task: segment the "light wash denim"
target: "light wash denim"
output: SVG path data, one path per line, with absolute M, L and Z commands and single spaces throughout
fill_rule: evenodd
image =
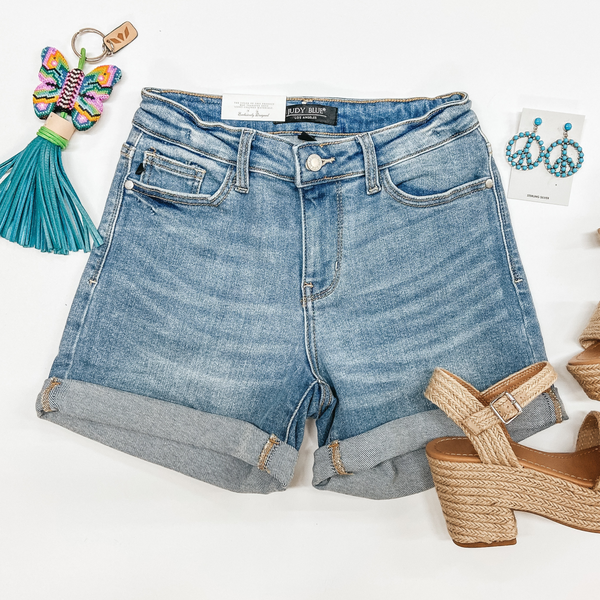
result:
M 221 97 L 147 88 L 121 155 L 100 228 L 106 242 L 92 251 L 74 300 L 58 354 L 37 402 L 39 416 L 118 449 L 234 491 L 264 493 L 285 489 L 292 477 L 307 418 L 316 419 L 319 448 L 315 453 L 314 484 L 317 488 L 373 498 L 394 498 L 433 486 L 423 448 L 433 437 L 457 434 L 458 428 L 422 395 L 435 366 L 446 368 L 481 389 L 528 365 L 547 358 L 490 147 L 465 93 L 407 100 L 358 100 L 327 98 L 288 98 L 288 106 L 322 105 L 338 107 L 337 124 L 221 121 Z M 508 428 L 517 441 L 566 417 L 554 389 L 538 397 Z

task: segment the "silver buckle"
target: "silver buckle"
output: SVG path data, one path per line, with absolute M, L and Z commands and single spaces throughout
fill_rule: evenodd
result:
M 522 408 L 515 398 L 508 392 L 504 392 L 494 399 L 489 405 L 498 418 L 506 425 L 510 423 L 515 419 L 523 412 Z M 505 420 L 496 409 L 494 406 L 494 404 L 503 397 L 506 396 L 514 407 L 517 409 L 517 413 L 511 419 Z

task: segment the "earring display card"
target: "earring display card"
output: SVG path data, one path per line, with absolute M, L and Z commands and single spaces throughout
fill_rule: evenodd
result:
M 509 198 L 561 205 L 568 205 L 574 177 L 578 176 L 578 172 L 569 177 L 557 177 L 546 169 L 543 158 L 536 168 L 524 170 L 518 170 L 512 166 L 508 192 Z M 585 117 L 580 115 L 524 108 L 520 120 L 518 132 L 533 132 L 535 118 L 543 119 L 536 132 L 548 152 L 553 142 L 558 142 L 556 147 L 552 149 L 549 158 L 550 164 L 554 164 L 561 154 L 561 148 L 560 143 L 564 136 L 564 126 L 567 122 L 572 124 L 572 128 L 567 134 L 567 138 L 583 146 L 582 139 L 582 134 Z M 511 154 L 523 148 L 527 139 L 525 135 L 515 142 L 510 149 Z M 573 159 L 575 165 L 578 161 L 578 151 L 570 144 L 567 148 L 567 156 Z M 533 162 L 537 159 L 539 151 L 537 144 L 533 143 L 530 149 Z M 506 149 L 504 155 L 506 161 Z

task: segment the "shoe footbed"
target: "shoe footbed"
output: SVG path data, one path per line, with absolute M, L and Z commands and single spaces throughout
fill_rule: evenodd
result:
M 523 446 L 514 442 L 510 442 L 517 458 L 524 468 L 528 468 L 566 480 L 586 488 L 593 488 L 600 475 L 600 445 L 591 448 L 571 453 L 548 453 Z M 460 462 L 477 463 L 481 462 L 470 441 L 464 437 L 437 438 L 427 444 L 426 452 L 430 458 L 452 462 Z
M 590 346 L 582 352 L 574 357 L 569 362 L 570 365 L 579 365 L 598 364 L 600 367 L 600 342 L 596 342 Z

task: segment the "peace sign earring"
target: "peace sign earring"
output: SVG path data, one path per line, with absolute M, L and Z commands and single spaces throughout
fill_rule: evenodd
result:
M 542 124 L 542 119 L 538 117 L 534 121 L 534 125 L 533 132 L 521 132 L 511 138 L 508 142 L 506 153 L 507 160 L 510 165 L 518 170 L 531 170 L 539 165 L 545 155 L 545 149 L 540 136 L 536 134 L 538 126 Z M 532 159 L 531 147 L 534 142 L 538 145 L 537 157 Z M 516 142 L 523 138 L 526 141 L 523 147 L 517 150 Z
M 582 147 L 576 142 L 571 139 L 567 139 L 567 132 L 573 128 L 571 123 L 564 124 L 563 140 L 557 140 L 550 145 L 545 155 L 544 163 L 548 171 L 556 177 L 567 177 L 577 173 L 582 166 L 584 161 L 584 155 Z M 556 146 L 561 146 L 561 154 L 553 164 L 550 160 L 550 154 Z M 572 157 L 568 157 L 567 150 L 569 145 L 574 147 L 578 154 L 578 159 L 576 163 Z

